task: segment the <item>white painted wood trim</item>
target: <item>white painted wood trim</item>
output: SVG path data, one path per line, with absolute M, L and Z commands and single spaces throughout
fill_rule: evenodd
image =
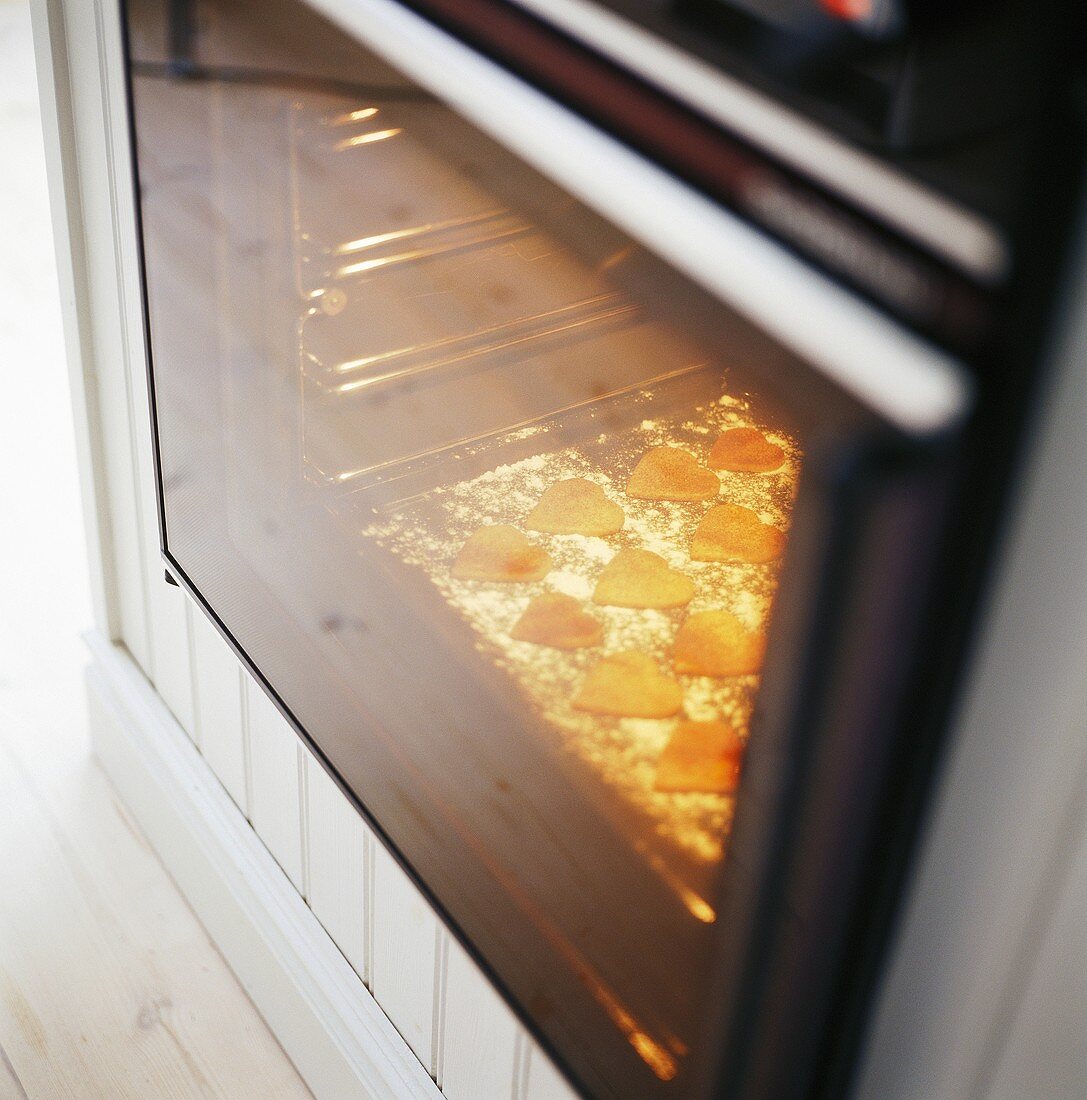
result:
M 99 630 L 112 639 L 120 638 L 121 626 L 113 536 L 108 506 L 108 477 L 100 427 L 99 388 L 93 370 L 91 314 L 81 192 L 72 101 L 73 91 L 62 2 L 58 0 L 31 0 L 30 5 L 55 255 L 70 388 L 94 620 Z
M 332 1100 L 355 1097 L 377 1100 L 438 1100 L 441 1094 L 219 783 L 127 652 L 96 633 L 87 638 L 94 660 L 87 673 L 93 737 L 98 758 L 168 869 L 315 1096 Z
M 142 314 L 136 263 L 136 239 L 122 72 L 119 65 L 118 0 L 31 0 L 31 7 L 64 329 L 74 412 L 95 621 L 109 638 L 122 640 L 149 674 L 153 666 L 148 590 L 149 574 L 157 571 L 157 548 L 153 530 L 151 450 L 145 385 L 142 376 Z

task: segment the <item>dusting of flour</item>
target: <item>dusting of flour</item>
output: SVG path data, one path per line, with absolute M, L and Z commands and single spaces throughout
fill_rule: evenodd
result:
M 721 474 L 721 500 L 752 508 L 765 521 L 787 529 L 802 456 L 795 440 L 752 420 L 745 401 L 728 394 L 681 417 L 648 418 L 628 430 L 495 468 L 469 480 L 434 490 L 387 512 L 363 531 L 410 565 L 423 570 L 451 607 L 474 628 L 478 652 L 507 671 L 556 735 L 556 747 L 580 758 L 620 797 L 643 814 L 657 837 L 708 863 L 720 858 L 731 825 L 732 799 L 710 794 L 657 792 L 654 788 L 657 761 L 677 720 L 612 719 L 574 711 L 570 703 L 588 668 L 605 653 L 634 649 L 654 656 L 667 669 L 676 629 L 691 611 L 726 608 L 752 629 L 765 627 L 777 584 L 778 566 L 691 562 L 688 549 L 693 530 L 712 503 L 643 502 L 626 496 L 625 485 L 632 469 L 648 449 L 665 443 L 686 448 L 704 463 L 714 440 L 726 427 L 757 427 L 787 452 L 784 466 L 773 474 Z M 574 476 L 592 480 L 625 510 L 624 529 L 610 537 L 528 535 L 551 554 L 554 568 L 542 581 L 515 585 L 454 580 L 448 567 L 468 536 L 482 525 L 506 523 L 519 527 L 546 489 L 554 483 Z M 592 590 L 605 564 L 623 547 L 647 548 L 687 573 L 697 583 L 697 594 L 687 609 L 663 611 L 600 607 L 591 603 Z M 578 599 L 604 623 L 604 643 L 595 649 L 568 652 L 512 640 L 509 632 L 533 596 L 549 591 L 563 592 Z M 725 679 L 679 676 L 685 695 L 684 714 L 697 721 L 724 718 L 747 730 L 758 684 L 757 676 Z

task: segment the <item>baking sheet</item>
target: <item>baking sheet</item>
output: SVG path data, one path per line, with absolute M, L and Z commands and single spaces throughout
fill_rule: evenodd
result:
M 633 649 L 652 655 L 668 670 L 676 629 L 691 612 L 724 607 L 739 617 L 749 629 L 765 628 L 771 609 L 781 563 L 759 565 L 691 562 L 687 546 L 695 528 L 712 503 L 730 501 L 755 510 L 763 521 L 787 530 L 802 457 L 797 440 L 755 420 L 744 398 L 726 393 L 683 414 L 647 418 L 627 429 L 549 451 L 549 429 L 537 427 L 539 453 L 421 495 L 388 510 L 362 531 L 407 564 L 422 570 L 454 611 L 473 627 L 478 653 L 507 671 L 555 736 L 558 750 L 575 755 L 619 796 L 646 816 L 657 836 L 677 845 L 698 862 L 710 863 L 721 859 L 732 819 L 733 799 L 720 794 L 654 791 L 657 761 L 678 719 L 603 718 L 574 710 L 570 703 L 589 668 L 607 653 Z M 621 532 L 605 538 L 528 532 L 530 539 L 548 549 L 555 566 L 541 582 L 512 584 L 456 580 L 450 574 L 450 564 L 470 534 L 482 525 L 508 523 L 523 529 L 524 518 L 551 484 L 575 476 L 595 481 L 625 510 L 626 522 Z M 722 487 L 718 501 L 690 503 L 643 501 L 626 496 L 625 487 L 631 470 L 648 449 L 664 444 L 682 446 L 703 462 L 721 430 L 755 426 L 787 452 L 783 467 L 771 474 L 719 472 Z M 696 580 L 697 594 L 687 608 L 663 611 L 597 606 L 590 601 L 597 577 L 616 551 L 627 546 L 649 549 Z M 576 597 L 604 623 L 604 644 L 587 650 L 567 651 L 512 640 L 509 632 L 533 596 L 552 590 Z M 684 714 L 694 720 L 726 719 L 746 733 L 759 684 L 757 675 L 724 679 L 676 675 L 684 690 Z M 636 417 L 638 403 L 649 404 L 652 395 L 646 390 L 631 402 Z

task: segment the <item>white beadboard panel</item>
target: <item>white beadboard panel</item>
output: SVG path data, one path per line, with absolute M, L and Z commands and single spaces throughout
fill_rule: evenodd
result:
M 291 884 L 125 650 L 94 633 L 86 637 L 94 659 L 87 673 L 92 733 L 97 755 L 133 815 L 315 1096 L 337 1100 L 442 1100 L 434 1083 Z M 259 1084 L 241 1096 L 279 1097 L 282 1093 Z
M 317 760 L 304 748 L 304 777 L 305 850 L 306 854 L 305 893 L 310 908 L 363 981 L 370 984 L 368 889 L 371 836 L 367 826 Z
M 165 570 L 160 568 L 149 577 L 148 606 L 151 634 L 151 680 L 179 723 L 190 737 L 194 736 L 195 720 L 190 635 L 191 610 L 188 597 L 180 588 L 165 581 Z
M 526 1041 L 526 1082 L 523 1100 L 578 1100 L 577 1094 L 566 1082 L 544 1052 L 536 1044 Z
M 446 974 L 440 1066 L 442 1092 L 451 1100 L 483 1100 L 487 1098 L 518 1100 L 517 1066 L 520 1028 L 514 1016 L 476 965 L 456 942 L 449 940 Z
M 243 703 L 241 666 L 226 642 L 202 612 L 197 609 L 191 617 L 193 674 L 197 744 L 212 769 L 239 807 L 247 813 L 247 753 Z
M 433 910 L 381 844 L 374 844 L 373 947 L 371 989 L 377 1001 L 429 1071 L 436 1074 L 436 1051 L 435 1036 L 439 999 L 439 938 L 445 935 Z
M 301 894 L 303 888 L 301 769 L 302 765 L 301 744 L 294 730 L 251 675 L 244 673 L 249 760 L 248 816 L 254 829 Z

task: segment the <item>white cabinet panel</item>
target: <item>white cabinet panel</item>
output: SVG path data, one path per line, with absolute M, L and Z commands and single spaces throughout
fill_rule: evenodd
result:
M 515 1098 L 519 1024 L 482 973 L 458 944 L 450 939 L 445 984 L 440 1085 L 448 1100 L 483 1100 Z
M 208 763 L 242 811 L 247 813 L 247 750 L 243 718 L 242 669 L 229 646 L 202 612 L 195 610 L 192 619 L 192 650 L 197 744 Z
M 190 737 L 194 736 L 195 722 L 190 635 L 190 621 L 193 610 L 188 597 L 180 588 L 166 582 L 163 569 L 158 566 L 149 579 L 148 601 L 152 654 L 152 681 L 174 716 Z
M 1048 928 L 1037 930 L 1041 941 L 1037 946 L 1034 964 L 1019 1010 L 1007 1036 L 1001 1038 L 1003 1047 L 987 1100 L 1023 1100 L 1028 1097 L 1049 1100 L 1080 1100 L 1087 1095 L 1087 835 L 1083 836 L 1055 905 L 1054 916 Z
M 377 1001 L 429 1071 L 435 1075 L 435 1035 L 438 1006 L 438 973 L 440 925 L 432 909 L 381 844 L 374 844 L 374 925 L 371 988 Z
M 248 739 L 250 774 L 248 814 L 251 824 L 268 849 L 300 892 L 303 888 L 302 865 L 301 744 L 294 730 L 251 676 L 245 672 L 245 711 Z
M 305 759 L 306 895 L 310 908 L 364 982 L 370 983 L 370 915 L 368 910 L 372 835 L 357 812 L 316 759 L 303 748 Z
M 531 1044 L 531 1048 L 526 1053 L 527 1083 L 524 1094 L 524 1100 L 577 1100 L 577 1095 L 555 1068 L 545 1053 L 536 1044 Z
M 58 257 L 67 342 L 78 413 L 85 411 L 90 422 L 89 443 L 95 506 L 94 527 L 99 533 L 106 609 L 107 626 L 112 637 L 119 637 L 144 669 L 150 671 L 143 532 L 139 506 L 143 472 L 139 469 L 133 432 L 133 403 L 129 380 L 129 330 L 125 321 L 131 305 L 131 280 L 122 277 L 116 231 L 118 215 L 114 202 L 116 186 L 129 186 L 128 164 L 115 164 L 116 82 L 103 80 L 96 22 L 97 4 L 64 5 L 66 41 L 84 46 L 68 54 L 70 68 L 59 80 L 64 98 L 69 86 L 102 88 L 101 95 L 75 95 L 65 99 L 59 134 L 52 119 L 45 129 L 50 160 L 59 152 L 64 171 L 64 196 L 52 191 L 57 211 L 57 242 L 71 248 Z

